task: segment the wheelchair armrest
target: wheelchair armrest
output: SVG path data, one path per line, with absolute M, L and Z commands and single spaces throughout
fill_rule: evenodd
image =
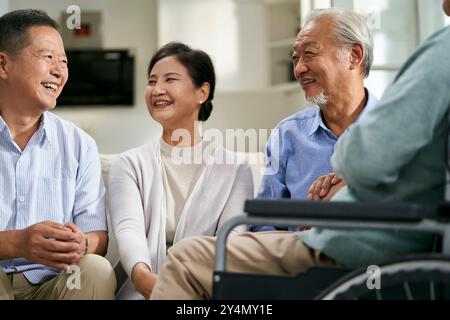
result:
M 405 222 L 417 222 L 425 219 L 425 212 L 421 206 L 413 204 L 387 202 L 383 203 L 357 202 L 330 202 L 310 201 L 286 199 L 255 199 L 246 201 L 244 210 L 249 217 L 268 218 L 272 217 L 292 219 L 299 218 L 323 219 L 370 221 Z
M 450 219 L 450 202 L 444 201 L 440 203 L 438 211 L 438 215 L 440 218 L 449 219 Z

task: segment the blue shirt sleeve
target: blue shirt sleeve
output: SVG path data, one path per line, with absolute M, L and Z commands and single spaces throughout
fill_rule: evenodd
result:
M 83 232 L 102 231 L 107 231 L 106 215 L 105 208 L 105 188 L 102 177 L 100 161 L 96 145 L 94 141 L 87 138 L 85 142 L 87 146 L 86 150 L 80 161 L 76 182 L 75 198 L 73 210 L 73 221 Z
M 257 195 L 257 198 L 290 198 L 290 193 L 286 185 L 286 151 L 282 141 L 279 128 L 277 128 L 271 135 L 266 146 L 266 154 L 267 162 L 264 176 L 262 180 L 260 189 Z M 255 232 L 282 230 L 287 230 L 287 227 L 267 226 L 257 226 L 251 225 L 248 231 Z

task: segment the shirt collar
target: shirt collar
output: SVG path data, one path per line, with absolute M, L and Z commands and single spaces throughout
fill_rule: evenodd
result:
M 323 121 L 322 115 L 319 107 L 316 107 L 316 113 L 311 125 L 311 129 L 309 133 L 309 136 L 313 135 L 314 133 L 318 131 L 319 127 L 320 127 L 326 131 L 330 131 L 326 126 Z
M 330 132 L 330 131 L 325 124 L 323 120 L 320 108 L 317 107 L 317 111 L 315 117 L 312 122 L 311 127 L 309 134 L 309 136 L 313 135 L 319 128 L 319 127 L 326 131 Z M 358 122 L 362 115 L 374 108 L 375 105 L 377 104 L 378 100 L 366 87 L 365 89 L 366 94 L 367 92 L 368 98 L 366 104 L 361 113 L 360 113 L 354 123 Z
M 43 137 L 39 140 L 42 142 L 46 139 L 50 144 L 51 146 L 53 139 L 54 141 L 55 130 L 54 126 L 47 112 L 44 112 L 41 118 L 39 126 L 37 132 Z M 6 123 L 2 117 L 0 115 L 0 133 L 8 127 Z
M 378 99 L 367 89 L 365 89 L 365 90 L 368 95 L 368 99 L 364 109 L 362 111 L 358 116 L 356 120 L 355 119 L 355 123 L 357 123 L 363 115 L 371 110 L 375 107 L 378 102 Z
M 38 130 L 42 129 L 43 133 L 43 135 L 42 139 L 46 139 L 49 143 L 51 145 L 54 140 L 55 130 L 54 125 L 48 113 L 49 112 L 44 112 L 42 116 L 41 122 L 40 126 Z
M 2 132 L 7 126 L 1 115 L 0 116 L 0 132 Z

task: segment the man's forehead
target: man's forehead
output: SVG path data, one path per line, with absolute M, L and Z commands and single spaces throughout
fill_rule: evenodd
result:
M 294 49 L 300 47 L 310 47 L 319 48 L 320 46 L 320 42 L 317 41 L 308 37 L 298 37 L 295 41 L 293 47 Z
M 62 40 L 61 36 L 57 30 L 47 26 L 33 26 L 27 29 L 27 35 L 29 39 L 30 42 L 40 42 L 40 41 L 57 44 L 62 44 Z
M 66 53 L 64 49 L 54 45 L 55 44 L 51 42 L 41 41 L 43 42 L 33 43 L 34 42 L 29 43 L 27 47 L 23 48 L 25 49 L 23 50 L 28 49 L 30 53 L 35 54 L 40 54 L 51 53 L 55 55 L 64 56 L 66 56 Z
M 314 19 L 306 23 L 300 30 L 298 35 L 307 34 L 311 32 L 316 28 L 318 27 L 318 24 L 320 24 L 320 19 Z
M 294 49 L 299 48 L 311 47 L 320 48 L 324 41 L 328 40 L 330 32 L 330 21 L 328 17 L 320 17 L 307 23 L 300 31 L 297 36 L 293 46 Z
M 298 33 L 297 38 L 300 38 L 310 36 L 314 36 L 326 34 L 332 29 L 332 24 L 333 20 L 332 17 L 328 16 L 321 16 L 319 17 L 314 19 L 305 24 Z
M 60 34 L 55 30 L 49 28 L 45 28 L 37 29 L 40 27 L 33 29 L 33 27 L 27 31 L 28 38 L 29 44 L 28 42 L 28 47 L 35 51 L 54 51 L 58 53 L 65 53 L 64 46 Z
M 304 50 L 311 49 L 315 49 L 319 50 L 323 47 L 320 41 L 311 37 L 304 36 L 306 37 L 297 37 L 293 45 L 293 53 L 300 52 Z

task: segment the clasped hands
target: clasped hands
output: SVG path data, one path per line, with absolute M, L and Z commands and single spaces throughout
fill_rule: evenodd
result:
M 61 270 L 68 270 L 71 265 L 77 265 L 85 254 L 86 250 L 86 235 L 73 223 L 62 224 L 51 221 L 45 221 L 33 225 L 25 229 L 20 230 L 15 238 L 18 255 L 32 262 Z

